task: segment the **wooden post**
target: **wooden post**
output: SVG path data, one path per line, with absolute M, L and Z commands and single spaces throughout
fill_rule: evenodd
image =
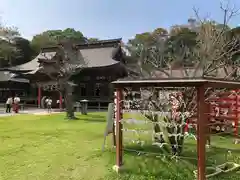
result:
M 59 109 L 62 110 L 62 94 L 63 93 L 59 92 L 60 93 L 59 98 Z
M 116 172 L 119 172 L 121 167 L 123 163 L 123 154 L 122 137 L 122 126 L 121 122 L 122 116 L 122 91 L 121 89 L 117 89 L 116 94 L 116 101 L 115 99 L 116 105 L 116 132 L 115 130 L 116 136 L 116 165 L 113 167 Z
M 115 127 L 115 123 L 113 126 L 112 141 L 113 139 L 113 147 L 116 147 L 116 136 Z
M 116 147 L 116 113 L 117 115 L 116 110 L 117 109 L 116 106 L 117 101 L 116 98 L 116 93 L 114 93 L 114 112 L 113 119 L 114 117 L 113 130 L 112 136 L 113 134 L 112 139 L 113 137 L 113 146 Z
M 197 88 L 197 92 L 198 110 L 197 129 L 197 143 L 198 161 L 198 180 L 206 180 L 205 167 L 206 166 L 205 161 L 206 149 L 205 144 L 206 146 L 206 133 L 207 135 L 206 129 L 206 125 L 208 122 L 207 123 L 206 109 L 207 107 L 205 103 L 205 97 L 204 95 L 205 91 L 205 87 L 203 86 Z
M 42 87 L 38 86 L 38 108 L 41 108 L 41 88 Z
M 235 123 L 234 121 L 235 126 L 233 127 L 235 127 L 234 132 L 235 130 L 235 139 L 236 137 L 235 142 L 235 144 L 238 144 L 239 142 L 239 131 L 238 133 L 239 127 L 239 111 L 238 113 L 239 109 L 239 97 L 238 92 L 240 91 L 236 90 L 236 100 L 235 104 L 236 102 L 235 107 L 235 114 L 236 112 L 235 117 L 236 115 L 235 119 Z

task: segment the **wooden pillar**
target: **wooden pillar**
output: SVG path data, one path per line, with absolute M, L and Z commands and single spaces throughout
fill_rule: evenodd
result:
M 102 110 L 101 109 L 101 104 L 99 99 L 98 101 L 98 111 Z
M 38 86 L 38 108 L 41 108 L 41 88 L 42 87 Z
M 236 137 L 235 141 L 235 144 L 238 144 L 239 142 L 239 106 L 240 108 L 239 103 L 239 101 L 240 99 L 238 94 L 239 90 L 234 91 L 236 92 L 236 97 L 235 95 L 236 100 L 235 105 L 235 114 L 234 127 L 235 139 Z
M 123 164 L 123 153 L 122 130 L 122 125 L 121 121 L 122 117 L 122 91 L 121 89 L 117 89 L 116 94 L 115 102 L 116 110 L 116 123 L 115 127 L 116 139 L 116 165 L 114 166 L 114 170 L 118 172 Z
M 63 93 L 59 92 L 59 109 L 62 110 L 62 101 L 63 103 L 62 98 L 62 94 Z
M 207 104 L 206 102 L 207 113 L 208 111 L 208 116 L 206 117 L 207 119 L 207 125 L 206 130 L 207 128 L 206 140 L 206 144 L 210 146 L 211 144 L 211 130 L 212 132 L 211 128 L 211 124 L 210 126 L 212 116 L 210 115 L 212 112 L 212 110 L 210 102 L 208 102 Z
M 198 112 L 197 117 L 198 115 L 197 124 L 197 144 L 198 162 L 198 172 L 197 179 L 200 180 L 206 180 L 206 175 L 205 173 L 206 165 L 205 161 L 206 157 L 205 158 L 206 152 L 206 146 L 205 148 L 206 142 L 206 134 L 207 136 L 206 127 L 208 122 L 207 121 L 207 116 L 206 112 L 207 106 L 205 102 L 205 97 L 204 95 L 205 91 L 205 87 L 203 86 L 197 88 L 197 94 L 198 108 Z
M 112 132 L 113 130 L 112 137 L 113 143 L 113 147 L 116 147 L 116 137 L 115 124 L 114 123 L 113 128 Z

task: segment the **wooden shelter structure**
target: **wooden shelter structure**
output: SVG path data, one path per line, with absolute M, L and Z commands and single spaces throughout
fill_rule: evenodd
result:
M 197 168 L 198 172 L 197 177 L 198 180 L 206 180 L 206 165 L 205 161 L 206 157 L 206 141 L 208 133 L 207 127 L 208 123 L 208 107 L 205 101 L 205 89 L 210 87 L 211 88 L 219 88 L 240 89 L 240 82 L 238 81 L 225 80 L 221 79 L 207 78 L 162 78 L 160 79 L 153 79 L 125 80 L 120 80 L 113 82 L 114 87 L 116 91 L 116 117 L 115 121 L 116 147 L 116 164 L 114 167 L 115 171 L 119 171 L 123 165 L 123 143 L 122 122 L 121 124 L 122 116 L 123 88 L 135 88 L 164 87 L 191 87 L 196 88 L 197 92 L 197 147 L 198 163 Z
M 13 96 L 16 94 L 20 95 L 21 96 L 26 98 L 27 97 L 29 92 L 25 90 L 30 88 L 29 80 L 22 78 L 17 78 L 17 75 L 8 71 L 0 71 L 0 92 L 1 102 L 5 102 L 8 97 L 9 96 Z
M 102 105 L 107 107 L 107 104 L 113 100 L 112 96 L 113 90 L 112 92 L 111 82 L 118 79 L 118 78 L 122 78 L 128 75 L 128 72 L 125 66 L 125 62 L 121 45 L 121 39 L 113 39 L 109 40 L 104 40 L 88 43 L 78 44 L 74 44 L 76 52 L 80 54 L 81 58 L 73 57 L 79 63 L 85 65 L 81 72 L 72 76 L 71 79 L 77 86 L 74 89 L 75 100 L 78 101 L 85 99 L 89 100 L 89 105 L 100 108 L 101 104 Z M 58 47 L 50 47 L 46 48 L 43 48 L 38 56 L 29 62 L 21 65 L 9 68 L 7 70 L 20 75 L 20 76 L 30 80 L 30 83 L 37 85 L 38 98 L 38 107 L 41 107 L 41 101 L 44 96 L 51 96 L 55 100 L 60 100 L 60 107 L 62 102 L 62 96 L 55 92 L 54 91 L 57 83 L 50 79 L 48 75 L 42 73 L 39 69 L 41 62 L 49 62 L 49 71 L 51 71 L 51 64 L 59 60 L 59 56 Z

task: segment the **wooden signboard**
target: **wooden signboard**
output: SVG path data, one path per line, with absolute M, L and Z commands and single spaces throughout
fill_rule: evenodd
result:
M 115 121 L 114 114 L 114 103 L 109 103 L 108 108 L 107 119 L 107 123 L 106 128 L 104 134 L 104 140 L 102 148 L 102 151 L 104 151 L 106 140 L 107 136 L 110 134 L 114 135 L 113 136 L 113 142 L 115 146 L 115 140 L 114 125 L 114 119 Z

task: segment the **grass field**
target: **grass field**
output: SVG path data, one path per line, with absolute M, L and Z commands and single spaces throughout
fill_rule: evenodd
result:
M 77 116 L 81 119 L 74 121 L 65 120 L 63 114 L 48 115 L 44 116 L 24 115 L 0 118 L 0 180 L 113 180 L 117 179 L 122 180 L 188 180 L 193 180 L 193 175 L 192 171 L 196 168 L 196 160 L 192 159 L 175 160 L 159 159 L 155 157 L 147 157 L 143 155 L 138 156 L 136 153 L 125 152 L 124 157 L 124 164 L 125 170 L 119 175 L 112 171 L 112 167 L 115 163 L 115 155 L 114 150 L 111 150 L 111 137 L 108 138 L 106 151 L 102 153 L 101 149 L 103 141 L 103 135 L 106 124 L 106 113 L 92 113 L 86 116 Z M 213 148 L 208 152 L 208 156 L 216 160 L 217 163 L 225 160 L 225 153 L 227 150 L 232 152 L 230 159 L 240 164 L 240 145 L 233 145 L 231 140 L 226 139 L 226 137 L 214 137 Z M 240 179 L 240 175 L 235 172 L 214 179 L 235 180 Z M 184 153 L 189 155 L 195 156 L 195 145 L 190 142 Z

